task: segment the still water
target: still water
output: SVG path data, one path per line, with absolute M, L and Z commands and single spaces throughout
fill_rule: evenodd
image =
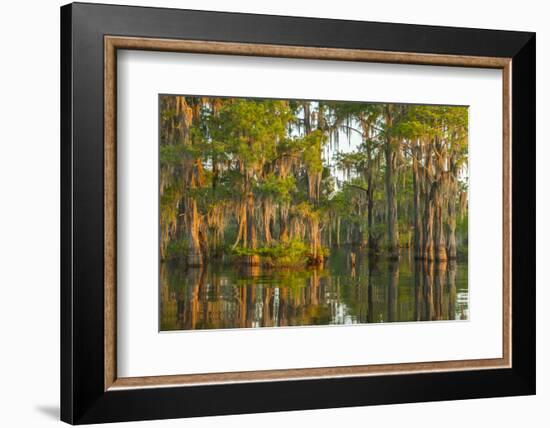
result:
M 365 252 L 357 252 L 355 267 L 350 263 L 349 250 L 334 250 L 323 268 L 295 269 L 271 269 L 218 264 L 210 264 L 202 268 L 187 269 L 175 263 L 162 263 L 160 275 L 160 329 L 165 330 L 245 328 L 418 321 L 468 319 L 467 261 L 440 263 L 415 261 L 408 252 L 403 253 L 398 261 L 369 257 Z

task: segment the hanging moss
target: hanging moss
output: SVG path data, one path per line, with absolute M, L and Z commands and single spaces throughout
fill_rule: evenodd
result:
M 454 258 L 467 241 L 467 143 L 468 113 L 465 107 L 429 106 L 207 97 L 162 96 L 160 102 L 160 250 L 162 258 L 182 257 L 190 265 L 199 265 L 222 258 L 246 258 L 250 264 L 322 264 L 330 246 L 350 245 L 368 247 L 370 251 L 394 256 L 403 248 L 415 247 L 415 256 L 426 258 Z

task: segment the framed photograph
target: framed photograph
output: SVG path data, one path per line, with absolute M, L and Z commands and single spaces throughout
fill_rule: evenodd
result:
M 535 394 L 535 37 L 534 33 L 75 3 L 61 7 L 61 190 L 62 194 L 61 371 L 61 420 L 75 424 Z

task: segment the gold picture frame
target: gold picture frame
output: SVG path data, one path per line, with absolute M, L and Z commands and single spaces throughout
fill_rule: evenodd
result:
M 124 389 L 178 386 L 209 385 L 232 383 L 368 376 L 453 371 L 510 368 L 512 363 L 511 270 L 511 211 L 512 172 L 511 167 L 511 123 L 512 101 L 511 82 L 512 58 L 459 55 L 450 55 L 344 49 L 243 43 L 114 36 L 106 35 L 104 39 L 104 323 L 105 327 L 104 344 L 104 391 Z M 140 377 L 118 377 L 116 366 L 116 217 L 116 75 L 118 50 L 133 50 L 162 51 L 219 55 L 236 55 L 326 60 L 489 68 L 502 70 L 503 94 L 502 118 L 503 176 L 503 228 L 502 341 L 502 358 L 371 365 L 217 373 Z

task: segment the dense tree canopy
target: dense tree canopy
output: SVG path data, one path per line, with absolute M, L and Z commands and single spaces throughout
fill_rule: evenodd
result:
M 199 266 L 221 257 L 234 262 L 252 265 L 286 265 L 298 263 L 321 264 L 331 248 L 345 245 L 366 247 L 371 252 L 397 258 L 403 248 L 409 248 L 417 258 L 441 261 L 467 255 L 467 144 L 468 112 L 466 107 L 285 100 L 160 96 L 160 247 L 162 259 L 184 259 L 188 266 Z

